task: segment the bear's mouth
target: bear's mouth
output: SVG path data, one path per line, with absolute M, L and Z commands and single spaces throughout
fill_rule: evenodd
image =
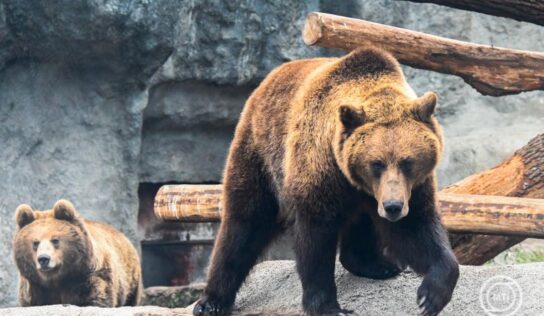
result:
M 41 267 L 37 270 L 42 273 L 46 273 L 49 274 L 55 272 L 59 270 L 59 265 L 52 267 Z

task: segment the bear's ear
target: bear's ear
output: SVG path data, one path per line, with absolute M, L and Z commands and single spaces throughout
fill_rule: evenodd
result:
M 21 228 L 29 224 L 35 220 L 34 214 L 32 209 L 29 205 L 25 204 L 22 204 L 18 206 L 16 210 L 16 214 L 15 218 L 16 218 L 17 225 Z
M 417 119 L 423 122 L 428 122 L 433 114 L 435 110 L 437 101 L 437 95 L 433 92 L 426 92 L 424 95 L 414 100 L 413 109 L 412 107 L 413 112 Z
M 54 218 L 59 220 L 63 220 L 71 222 L 75 221 L 78 217 L 78 215 L 72 203 L 67 200 L 62 199 L 60 200 L 59 200 L 55 203 L 53 208 Z
M 362 110 L 358 110 L 346 105 L 339 106 L 339 114 L 340 120 L 343 125 L 347 131 L 352 131 L 358 127 L 364 124 L 365 120 L 365 114 Z

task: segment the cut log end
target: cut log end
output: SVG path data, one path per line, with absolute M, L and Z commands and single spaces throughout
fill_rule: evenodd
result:
M 310 13 L 307 18 L 303 31 L 303 40 L 306 45 L 311 46 L 316 45 L 322 37 L 323 33 L 322 32 L 322 26 L 320 18 L 318 14 L 314 13 Z

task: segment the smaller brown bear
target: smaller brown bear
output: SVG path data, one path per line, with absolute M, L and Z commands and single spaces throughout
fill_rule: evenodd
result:
M 124 235 L 109 225 L 83 219 L 76 211 L 73 204 L 66 200 L 58 200 L 51 211 L 33 211 L 31 207 L 25 204 L 20 205 L 16 211 L 16 221 L 19 227 L 13 243 L 15 261 L 20 272 L 19 299 L 21 306 L 33 306 L 57 304 L 69 304 L 81 306 L 98 306 L 103 307 L 134 306 L 139 304 L 142 291 L 141 270 L 139 258 L 136 249 Z

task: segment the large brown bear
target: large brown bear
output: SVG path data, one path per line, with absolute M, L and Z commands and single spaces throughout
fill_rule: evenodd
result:
M 340 260 L 345 268 L 356 275 L 379 279 L 395 276 L 407 265 L 425 276 L 417 294 L 419 304 L 425 315 L 437 315 L 450 300 L 459 275 L 459 269 L 437 211 L 434 170 L 440 157 L 442 146 L 441 131 L 433 114 L 437 97 L 431 92 L 418 98 L 407 84 L 397 61 L 387 53 L 376 49 L 360 49 L 342 58 L 317 58 L 286 63 L 272 72 L 255 91 L 247 102 L 238 124 L 226 167 L 224 182 L 224 214 L 212 257 L 206 289 L 194 309 L 194 315 L 222 315 L 230 313 L 238 289 L 263 250 L 277 234 L 291 226 L 295 235 L 295 251 L 297 266 L 303 289 L 302 305 L 307 313 L 337 315 L 350 312 L 341 309 L 337 301 L 334 271 L 337 246 L 340 241 Z
M 109 225 L 83 219 L 68 200 L 59 200 L 50 211 L 33 211 L 30 206 L 23 204 L 16 209 L 16 220 L 19 228 L 16 234 L 13 245 L 15 260 L 20 273 L 19 299 L 21 306 L 31 306 L 57 304 L 69 304 L 83 306 L 113 307 L 139 304 L 142 292 L 141 270 L 139 258 L 136 249 L 124 235 Z

